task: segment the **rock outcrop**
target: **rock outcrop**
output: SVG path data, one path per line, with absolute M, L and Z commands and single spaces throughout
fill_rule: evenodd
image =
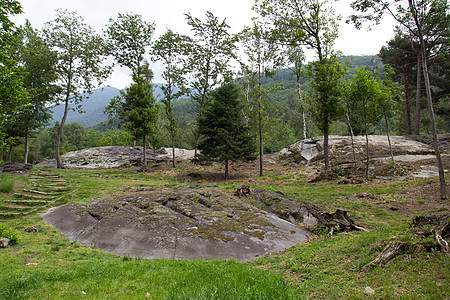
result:
M 280 151 L 278 156 L 282 160 L 286 160 L 298 163 L 303 162 L 309 163 L 323 159 L 323 137 L 316 137 L 300 141 Z M 429 155 L 434 153 L 431 146 L 421 142 L 413 140 L 407 137 L 399 136 L 391 136 L 391 142 L 394 155 Z M 352 145 L 350 136 L 340 136 L 330 135 L 329 140 L 330 156 L 335 164 L 342 164 L 349 163 L 354 161 L 353 156 Z M 370 158 L 375 158 L 386 157 L 390 155 L 390 151 L 388 141 L 386 136 L 372 135 L 369 138 L 369 154 Z M 364 159 L 366 151 L 366 141 L 364 136 L 356 136 L 354 139 L 355 152 L 357 161 Z
M 69 152 L 61 156 L 62 163 L 65 167 L 70 168 L 96 169 L 97 168 L 123 168 L 141 165 L 143 158 L 143 151 L 142 147 L 110 146 L 106 146 L 104 147 L 97 147 Z M 161 148 L 157 150 L 147 149 L 146 153 L 148 162 L 155 162 L 166 161 L 172 158 L 172 148 Z M 175 154 L 177 159 L 191 159 L 194 155 L 194 150 L 189 150 L 175 148 Z M 47 160 L 37 165 L 44 167 L 56 167 L 56 160 Z
M 283 250 L 305 240 L 310 233 L 272 214 L 265 212 L 238 199 L 227 195 L 214 188 L 200 186 L 177 189 L 153 189 L 153 191 L 139 192 L 121 198 L 98 200 L 86 205 L 73 203 L 50 209 L 43 217 L 44 221 L 54 226 L 72 241 L 76 241 L 83 245 L 92 246 L 121 255 L 133 257 L 186 259 L 207 258 L 231 258 L 244 261 L 269 253 Z

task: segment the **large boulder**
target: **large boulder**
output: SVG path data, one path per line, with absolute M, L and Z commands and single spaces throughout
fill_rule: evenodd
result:
M 310 233 L 272 214 L 265 212 L 238 199 L 225 194 L 214 188 L 202 186 L 177 189 L 156 189 L 145 192 L 139 192 L 120 198 L 98 200 L 88 204 L 80 204 L 72 203 L 51 209 L 43 215 L 44 221 L 54 226 L 70 240 L 88 246 L 92 246 L 121 255 L 133 257 L 186 259 L 207 258 L 231 258 L 242 261 L 250 260 L 258 256 L 283 250 L 305 240 Z

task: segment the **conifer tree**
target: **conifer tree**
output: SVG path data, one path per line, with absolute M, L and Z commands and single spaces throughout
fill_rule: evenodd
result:
M 242 105 L 239 100 L 239 90 L 238 86 L 232 83 L 227 83 L 210 93 L 211 101 L 205 109 L 203 114 L 198 117 L 198 128 L 203 137 L 199 143 L 200 157 L 224 162 L 225 166 L 225 180 L 228 179 L 228 165 L 229 161 L 233 161 L 242 160 L 247 161 L 255 159 L 255 140 L 251 135 L 242 113 Z

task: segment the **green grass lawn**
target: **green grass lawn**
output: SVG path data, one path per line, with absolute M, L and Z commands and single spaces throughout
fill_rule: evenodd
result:
M 300 181 L 283 184 L 287 177 L 279 177 L 271 185 L 262 185 L 256 178 L 251 187 L 259 186 L 281 191 L 294 198 L 310 201 L 325 209 L 333 210 L 340 206 L 346 210 L 370 231 L 364 232 L 343 233 L 329 237 L 325 235 L 316 236 L 309 241 L 276 254 L 267 255 L 246 263 L 229 260 L 194 260 L 190 261 L 161 259 L 151 260 L 127 258 L 71 243 L 52 227 L 42 222 L 38 212 L 25 216 L 0 220 L 4 224 L 20 232 L 20 242 L 12 247 L 0 250 L 0 299 L 78 299 L 84 297 L 88 299 L 297 299 L 305 298 L 340 299 L 356 298 L 446 299 L 450 297 L 450 258 L 441 252 L 424 252 L 399 256 L 385 266 L 363 271 L 361 267 L 375 258 L 380 251 L 379 243 L 404 232 L 408 229 L 408 217 L 385 209 L 375 202 L 364 199 L 356 201 L 350 201 L 352 195 L 363 192 L 389 197 L 393 201 L 407 189 L 419 185 L 421 181 L 394 182 L 383 185 L 364 184 L 354 185 L 310 184 Z M 128 170 L 63 170 L 47 169 L 46 172 L 58 175 L 66 180 L 70 188 L 56 204 L 71 202 L 87 203 L 93 200 L 126 193 L 120 188 L 125 186 L 174 187 L 188 184 L 182 180 L 161 176 L 157 172 L 146 174 Z M 31 184 L 28 176 L 7 176 L 0 173 L 0 179 L 14 180 L 13 191 L 0 193 L 0 202 L 10 198 L 12 193 Z M 220 182 L 218 187 L 227 192 L 233 192 L 238 182 Z M 366 296 L 363 292 L 367 285 L 376 291 L 374 296 Z M 42 229 L 36 233 L 22 231 L 26 228 L 35 225 Z

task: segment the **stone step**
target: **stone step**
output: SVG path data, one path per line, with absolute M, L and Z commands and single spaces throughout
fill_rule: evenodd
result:
M 7 212 L 12 212 L 16 211 L 17 212 L 30 210 L 30 206 L 26 206 L 15 204 L 0 204 L 0 211 Z
M 16 217 L 21 216 L 24 214 L 20 212 L 0 212 L 0 217 L 1 219 L 12 218 Z
M 16 193 L 15 192 L 14 197 L 22 199 L 26 199 L 41 200 L 45 200 L 49 198 L 50 197 L 45 195 L 27 194 L 22 194 Z
M 7 203 L 20 205 L 35 206 L 43 205 L 47 204 L 48 201 L 44 200 L 6 200 L 3 202 Z

